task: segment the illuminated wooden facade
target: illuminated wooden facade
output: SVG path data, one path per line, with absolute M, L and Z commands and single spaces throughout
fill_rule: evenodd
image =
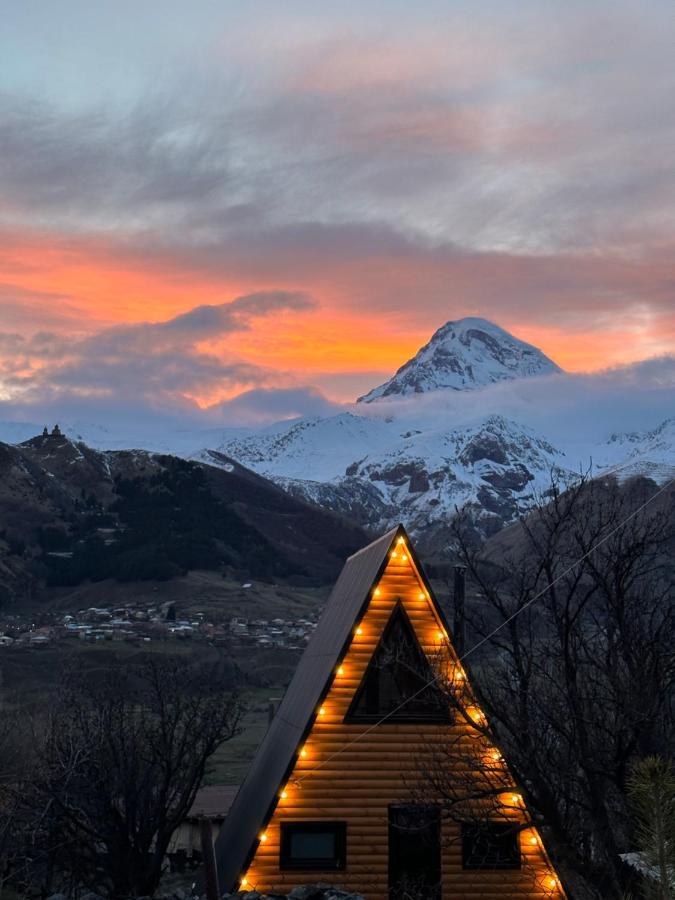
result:
M 433 802 L 420 806 L 419 790 L 425 754 L 436 759 L 436 750 L 456 745 L 476 754 L 476 766 L 487 753 L 504 772 L 503 821 L 527 822 L 522 797 L 512 784 L 500 755 L 472 725 L 470 718 L 484 724 L 481 711 L 469 698 L 468 717 L 423 707 L 429 680 L 408 682 L 409 699 L 399 703 L 383 675 L 374 675 L 373 663 L 393 628 L 405 636 L 412 630 L 407 645 L 426 657 L 427 671 L 448 679 L 470 698 L 470 689 L 451 644 L 446 624 L 404 529 L 400 526 L 349 559 L 303 660 L 225 823 L 217 844 L 222 890 L 237 888 L 286 894 L 295 885 L 326 881 L 363 895 L 368 900 L 395 897 L 400 878 L 426 877 L 431 885 L 425 896 L 448 900 L 459 898 L 556 898 L 566 896 L 535 828 L 512 829 L 510 856 L 493 867 L 472 864 L 461 824 L 441 816 L 434 818 Z M 410 816 L 427 816 L 419 827 L 410 823 Z M 447 757 L 449 765 L 466 766 L 465 751 L 462 763 Z

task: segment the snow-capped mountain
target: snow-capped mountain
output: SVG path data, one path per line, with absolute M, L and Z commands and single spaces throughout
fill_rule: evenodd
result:
M 244 465 L 270 477 L 311 478 L 317 480 L 328 480 L 343 473 L 355 460 L 356 447 L 362 457 L 385 449 L 391 444 L 392 433 L 386 422 L 374 417 L 365 417 L 346 412 L 327 417 L 312 417 L 293 422 L 281 429 L 273 428 L 251 435 L 227 441 L 218 448 Z
M 291 493 L 350 516 L 360 524 L 380 529 L 402 519 L 416 535 L 423 535 L 428 544 L 440 543 L 456 510 L 468 505 L 482 532 L 493 532 L 531 505 L 535 493 L 549 486 L 551 473 L 565 470 L 564 453 L 532 430 L 500 415 L 489 415 L 464 426 L 453 427 L 443 422 L 402 431 L 400 420 L 343 415 L 297 422 L 281 433 L 226 442 L 221 449 L 224 454 L 274 480 Z M 219 460 L 209 453 L 207 461 L 217 465 Z
M 480 388 L 490 384 L 510 379 L 549 374 L 561 371 L 557 365 L 538 349 L 516 338 L 498 326 L 482 318 L 470 317 L 448 322 L 436 331 L 429 342 L 411 359 L 403 365 L 391 379 L 360 398 L 357 402 L 370 402 L 387 397 L 424 393 L 441 389 L 467 390 Z
M 358 523 L 379 530 L 401 520 L 430 549 L 445 547 L 455 510 L 467 507 L 480 531 L 490 534 L 529 508 L 536 497 L 549 488 L 552 474 L 573 479 L 592 465 L 593 474 L 616 472 L 618 479 L 641 473 L 662 481 L 675 474 L 675 420 L 668 420 L 655 429 L 601 436 L 589 434 L 588 413 L 582 412 L 575 424 L 568 411 L 579 405 L 580 388 L 540 351 L 520 341 L 497 326 L 480 318 L 447 323 L 390 381 L 366 395 L 349 413 L 304 419 L 223 442 L 219 450 L 280 484 L 286 491 L 352 517 Z M 574 399 L 558 401 L 562 414 L 552 415 L 550 405 L 553 389 Z
M 600 472 L 605 471 L 614 472 L 619 480 L 624 480 L 636 475 L 643 475 L 651 478 L 660 484 L 675 477 L 675 418 L 670 417 L 655 428 L 644 432 L 634 431 L 625 433 L 613 434 L 599 452 L 596 464 Z

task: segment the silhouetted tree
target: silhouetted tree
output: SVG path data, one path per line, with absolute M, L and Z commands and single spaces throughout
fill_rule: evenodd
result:
M 98 686 L 71 678 L 47 725 L 43 761 L 36 779 L 34 801 L 37 809 L 48 808 L 43 824 L 43 839 L 54 849 L 60 866 L 77 883 L 114 897 L 152 895 L 157 887 L 171 836 L 191 808 L 209 759 L 219 745 L 236 735 L 241 710 L 236 696 L 226 692 L 219 669 L 174 660 L 148 662 L 139 673 L 116 669 Z M 57 847 L 52 843 L 54 834 L 60 836 Z

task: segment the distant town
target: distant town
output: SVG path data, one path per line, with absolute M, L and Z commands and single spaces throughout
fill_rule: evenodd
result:
M 18 615 L 7 614 L 0 618 L 0 648 L 41 648 L 62 640 L 101 641 L 124 641 L 135 644 L 177 640 L 203 641 L 215 646 L 273 648 L 293 650 L 303 649 L 316 626 L 316 620 L 312 618 L 289 620 L 280 618 L 268 619 L 249 619 L 242 616 L 235 616 L 221 623 L 212 623 L 205 612 L 191 612 L 188 618 L 181 618 L 173 601 L 160 606 L 138 607 L 92 607 L 71 613 L 57 611 L 41 613 L 39 623 Z M 246 583 L 241 587 L 246 590 L 253 585 Z

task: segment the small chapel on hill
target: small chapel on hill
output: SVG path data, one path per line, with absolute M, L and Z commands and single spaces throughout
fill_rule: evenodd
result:
M 448 625 L 403 526 L 398 526 L 348 559 L 329 598 L 327 606 L 219 834 L 215 848 L 221 889 L 286 894 L 296 885 L 325 882 L 362 895 L 367 900 L 460 900 L 474 898 L 564 898 L 565 891 L 527 810 L 525 800 L 494 741 L 453 646 Z M 447 798 L 433 793 L 444 778 L 466 789 L 465 820 L 447 808 Z M 500 789 L 483 792 L 486 761 Z

